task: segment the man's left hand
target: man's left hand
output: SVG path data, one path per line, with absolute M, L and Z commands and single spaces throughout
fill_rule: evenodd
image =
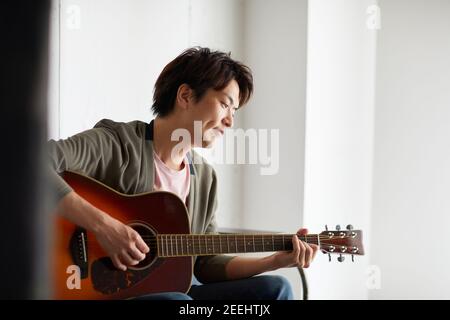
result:
M 272 256 L 274 263 L 274 269 L 289 267 L 295 267 L 308 268 L 313 260 L 320 246 L 313 244 L 309 244 L 305 242 L 298 239 L 297 235 L 306 235 L 308 234 L 308 230 L 306 228 L 302 228 L 298 230 L 297 234 L 293 236 L 292 240 L 293 246 L 293 250 L 289 252 L 286 251 L 274 253 Z

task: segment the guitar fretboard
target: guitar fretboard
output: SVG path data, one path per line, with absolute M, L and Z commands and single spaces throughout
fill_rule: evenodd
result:
M 233 253 L 262 252 L 283 251 L 289 251 L 293 249 L 292 240 L 293 234 L 231 234 L 209 235 L 175 234 L 160 234 L 156 236 L 157 244 L 158 256 L 163 257 L 191 256 L 204 255 L 211 255 Z M 305 236 L 298 236 L 299 239 L 305 242 L 318 245 L 320 244 L 319 235 L 310 234 Z

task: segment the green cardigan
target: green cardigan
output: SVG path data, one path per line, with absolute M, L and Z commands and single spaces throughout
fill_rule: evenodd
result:
M 105 119 L 97 123 L 94 128 L 80 133 L 66 139 L 56 141 L 52 140 L 48 142 L 50 161 L 52 169 L 52 177 L 59 200 L 72 190 L 68 184 L 57 174 L 67 170 L 75 171 L 91 177 L 122 193 L 129 194 L 136 194 L 153 191 L 154 179 L 153 142 L 153 120 L 150 124 L 139 121 L 124 123 L 115 122 L 111 120 Z M 190 190 L 187 200 L 188 211 L 191 224 L 191 232 L 195 234 L 216 233 L 216 223 L 215 214 L 217 207 L 217 178 L 214 170 L 196 151 L 191 151 L 188 155 L 191 170 Z M 196 257 L 194 268 L 194 273 L 199 281 L 206 283 L 226 280 L 225 265 L 234 256 L 224 255 Z

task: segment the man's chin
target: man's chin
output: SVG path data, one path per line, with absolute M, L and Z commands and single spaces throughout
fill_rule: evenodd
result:
M 203 137 L 202 142 L 202 148 L 212 148 L 218 137 L 218 136 L 215 135 L 213 133 L 212 135 L 208 135 Z
M 213 140 L 203 140 L 202 143 L 202 148 L 212 148 L 214 144 L 215 140 L 216 139 L 211 139 Z

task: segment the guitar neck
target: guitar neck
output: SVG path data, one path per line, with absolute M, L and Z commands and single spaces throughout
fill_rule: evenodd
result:
M 231 234 L 209 235 L 175 234 L 160 234 L 156 236 L 158 256 L 163 257 L 192 256 L 198 256 L 222 254 L 235 253 L 262 252 L 285 251 L 293 250 L 292 241 L 293 234 Z M 319 235 L 315 234 L 301 236 L 297 235 L 300 240 L 312 244 L 320 245 Z

